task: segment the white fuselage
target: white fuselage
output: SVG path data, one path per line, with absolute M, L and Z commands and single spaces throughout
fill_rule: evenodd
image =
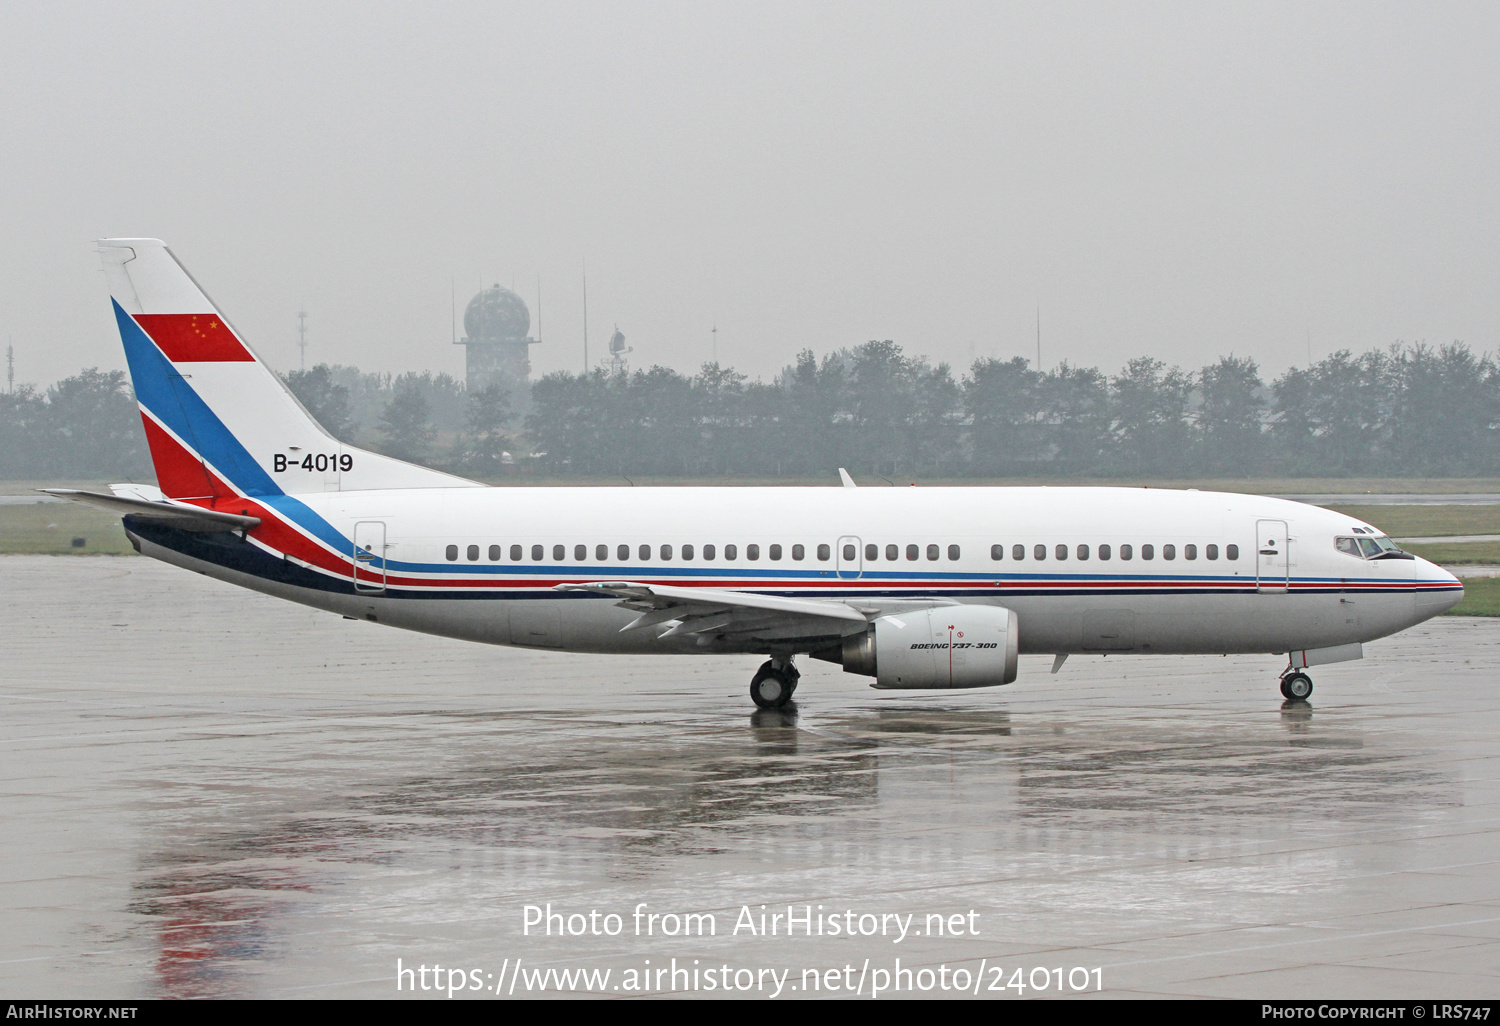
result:
M 1306 504 L 1252 495 L 1132 488 L 1056 487 L 826 488 L 787 487 L 579 488 L 503 487 L 322 492 L 262 500 L 298 525 L 322 521 L 331 531 L 300 528 L 295 544 L 250 535 L 263 561 L 222 560 L 159 532 L 139 538 L 147 554 L 295 601 L 390 625 L 475 641 L 601 653 L 727 652 L 756 650 L 710 636 L 657 638 L 657 632 L 620 630 L 638 615 L 601 595 L 554 590 L 558 584 L 606 581 L 737 590 L 844 602 L 867 614 L 890 613 L 938 601 L 1003 606 L 1015 612 L 1022 651 L 1050 653 L 1276 653 L 1364 642 L 1399 631 L 1451 607 L 1463 595 L 1457 579 L 1424 559 L 1366 559 L 1338 550 L 1334 538 L 1376 530 L 1350 517 Z M 355 590 L 349 589 L 347 538 L 365 550 L 363 566 L 381 567 Z M 263 572 L 273 559 L 296 573 Z

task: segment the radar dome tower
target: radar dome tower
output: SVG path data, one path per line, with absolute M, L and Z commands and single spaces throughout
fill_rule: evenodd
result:
M 528 336 L 531 323 L 529 310 L 519 295 L 497 283 L 473 297 L 467 306 L 463 320 L 466 336 L 457 342 L 466 347 L 466 387 L 471 394 L 493 384 L 499 384 L 509 392 L 512 408 L 522 413 L 529 404 L 529 346 L 542 341 Z

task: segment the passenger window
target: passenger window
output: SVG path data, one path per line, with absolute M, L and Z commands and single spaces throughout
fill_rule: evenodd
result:
M 829 545 L 825 544 L 820 544 L 817 548 L 817 558 L 821 561 L 828 561 L 831 557 L 831 549 Z
M 500 561 L 502 553 L 501 546 L 492 544 L 488 550 L 488 559 L 493 562 Z
M 845 562 L 853 562 L 857 557 L 857 551 L 855 546 L 850 543 L 846 543 L 843 547 L 842 557 Z
M 663 561 L 670 561 L 673 556 L 673 546 L 669 544 L 662 544 L 659 549 L 660 553 L 660 559 Z
M 905 556 L 907 560 L 914 561 L 918 559 L 920 554 L 919 546 L 915 544 L 907 544 L 905 551 Z
M 713 561 L 716 557 L 716 546 L 713 544 L 705 544 L 703 547 L 703 558 L 707 561 Z
M 552 559 L 556 562 L 560 562 L 564 560 L 566 550 L 564 545 L 560 544 L 554 544 L 552 551 Z
M 1175 560 L 1176 556 L 1176 547 L 1172 544 L 1165 544 L 1162 548 L 1162 553 L 1164 560 Z
M 1088 544 L 1079 544 L 1076 548 L 1076 557 L 1080 560 L 1088 560 L 1090 551 Z
M 1198 556 L 1197 546 L 1193 544 L 1184 545 L 1184 558 L 1188 560 L 1196 560 Z
M 1045 561 L 1046 557 L 1046 546 L 1042 544 L 1036 544 L 1033 549 L 1033 558 L 1037 561 Z
M 939 558 L 939 546 L 935 544 L 929 544 L 926 548 L 926 559 L 933 562 Z
M 628 544 L 619 544 L 617 548 L 617 559 L 623 562 L 630 560 L 630 548 Z
M 1229 560 L 1237 560 L 1239 557 L 1239 549 L 1237 545 L 1233 544 L 1228 544 L 1225 549 L 1226 558 Z
M 1208 544 L 1205 548 L 1205 554 L 1207 559 L 1213 561 L 1219 559 L 1219 547 L 1215 544 Z
M 1130 544 L 1122 544 L 1120 547 L 1120 557 L 1122 561 L 1128 561 L 1133 559 L 1133 546 Z
M 574 557 L 575 561 L 583 562 L 587 560 L 587 546 L 583 544 L 576 544 L 574 548 Z
M 694 557 L 694 546 L 691 544 L 684 544 L 681 548 L 681 556 L 684 561 L 691 561 Z
M 509 554 L 510 561 L 515 562 L 521 561 L 523 557 L 523 550 L 521 545 L 517 544 L 511 544 Z
M 879 557 L 878 545 L 871 543 L 865 545 L 865 557 L 866 561 L 877 561 Z
M 1020 544 L 1015 544 L 1012 548 L 1012 559 L 1018 561 L 1024 560 L 1025 556 L 1025 546 Z
M 1004 546 L 1000 544 L 993 544 L 991 547 L 990 558 L 995 561 L 1003 560 L 1004 556 Z
M 1336 539 L 1336 550 L 1352 556 L 1361 557 L 1358 542 L 1354 537 L 1340 537 Z
M 1098 546 L 1098 558 L 1102 561 L 1107 561 L 1111 559 L 1111 546 L 1108 544 L 1102 544 Z
M 771 560 L 776 561 L 781 560 L 783 552 L 781 544 L 773 544 L 768 547 L 768 555 Z
M 449 561 L 456 561 L 458 558 L 458 545 L 451 544 L 446 547 L 445 553 L 446 557 Z
M 947 549 L 947 556 L 948 560 L 953 561 L 960 559 L 960 546 L 955 544 L 950 544 Z
M 746 547 L 746 555 L 748 560 L 758 560 L 760 555 L 760 548 L 758 544 L 748 544 Z
M 1141 546 L 1141 559 L 1150 561 L 1154 559 L 1154 547 L 1150 544 L 1145 544 Z
M 541 561 L 544 557 L 544 547 L 540 544 L 533 544 L 531 547 L 531 559 L 534 561 Z
M 595 550 L 595 560 L 598 562 L 603 562 L 608 560 L 608 546 L 604 544 L 597 544 Z
M 792 547 L 792 559 L 795 561 L 802 561 L 805 557 L 805 546 L 801 544 L 794 544 Z
M 638 556 L 641 561 L 650 561 L 651 557 L 651 548 L 649 544 L 641 544 L 638 548 Z
M 895 544 L 888 544 L 885 549 L 885 558 L 893 562 L 899 558 L 899 547 Z
M 1068 548 L 1066 544 L 1057 544 L 1055 547 L 1055 556 L 1057 560 L 1062 561 L 1066 560 L 1068 557 Z
M 471 544 L 467 546 L 466 554 L 468 561 L 477 561 L 480 556 L 480 547 L 476 544 Z
M 724 547 L 724 558 L 728 561 L 734 561 L 737 557 L 737 546 L 733 544 L 726 544 Z

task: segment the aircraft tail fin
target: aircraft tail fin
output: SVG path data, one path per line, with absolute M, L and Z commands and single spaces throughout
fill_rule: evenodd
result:
M 192 500 L 385 488 L 482 487 L 478 483 L 350 446 L 331 437 L 249 347 L 160 239 L 107 239 L 98 244 L 161 492 L 171 499 Z

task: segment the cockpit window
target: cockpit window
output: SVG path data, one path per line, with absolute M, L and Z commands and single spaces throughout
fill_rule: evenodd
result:
M 1385 558 L 1409 558 L 1388 536 L 1367 534 L 1360 537 L 1336 537 L 1335 542 L 1336 548 L 1343 553 L 1365 559 Z

